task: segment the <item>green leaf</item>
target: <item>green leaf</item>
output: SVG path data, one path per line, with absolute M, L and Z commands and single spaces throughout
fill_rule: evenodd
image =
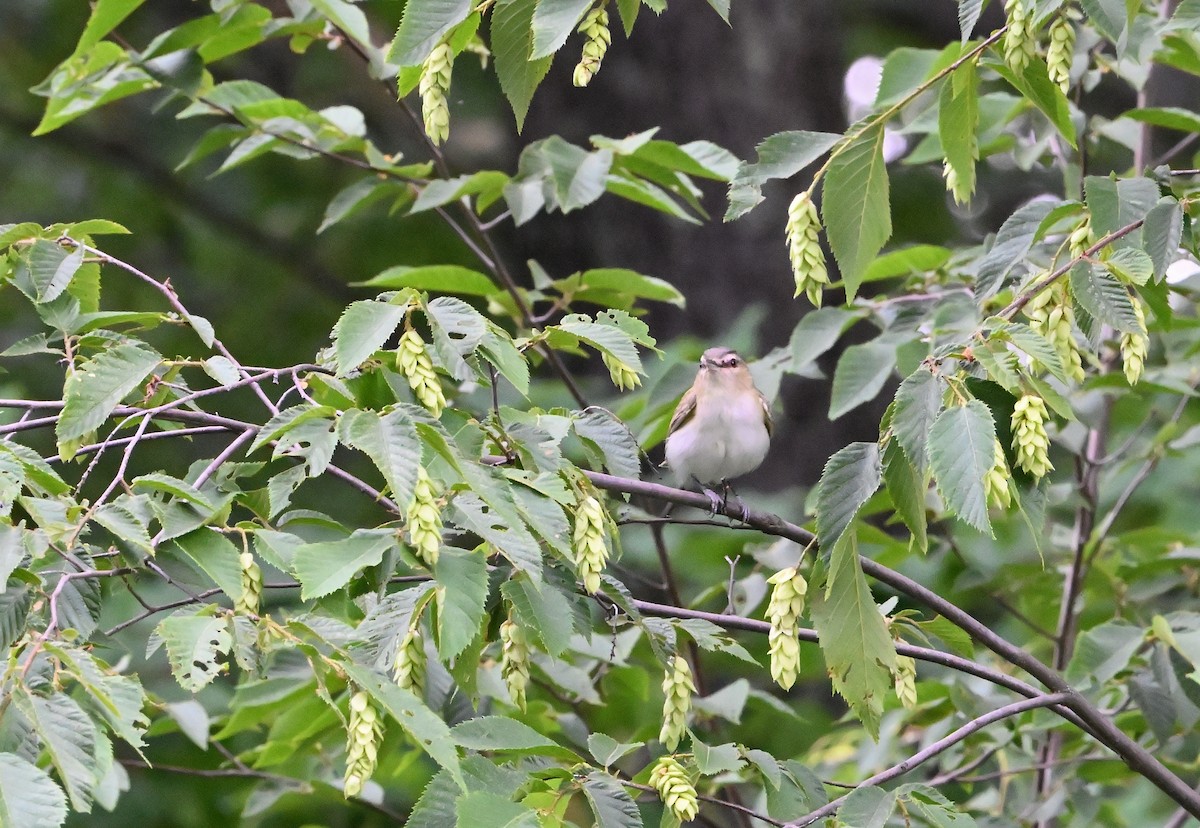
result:
M 1146 630 L 1121 620 L 1113 620 L 1092 627 L 1080 635 L 1075 649 L 1066 671 L 1067 680 L 1082 689 L 1102 686 L 1128 666 L 1130 661 L 1146 639 Z
M 29 613 L 35 593 L 28 585 L 9 585 L 0 595 L 0 646 L 6 649 L 25 633 Z
M 1122 332 L 1135 333 L 1145 333 L 1137 317 L 1125 285 L 1104 267 L 1094 267 L 1088 262 L 1080 262 L 1070 271 L 1070 285 L 1072 293 L 1081 306 L 1094 318 Z
M 382 181 L 373 176 L 353 183 L 337 193 L 327 206 L 321 222 L 316 232 L 320 233 L 351 215 L 384 197 L 400 191 L 393 183 Z
M 608 412 L 602 409 L 593 408 L 574 418 L 572 426 L 576 434 L 583 440 L 595 446 L 600 452 L 604 466 L 615 476 L 633 479 L 639 478 L 641 470 L 640 449 L 636 441 L 625 424 Z
M 838 821 L 847 828 L 884 828 L 887 824 L 896 808 L 897 796 L 896 791 L 887 791 L 875 786 L 855 788 L 838 811 Z
M 935 480 L 948 509 L 964 521 L 983 532 L 991 534 L 984 478 L 995 461 L 995 425 L 990 411 L 986 405 L 978 400 L 972 399 L 965 405 L 953 405 L 943 411 L 932 424 L 929 436 L 930 461 Z
M 841 537 L 860 509 L 879 487 L 883 476 L 878 443 L 856 442 L 848 445 L 833 455 L 826 464 L 817 486 L 816 503 L 817 533 L 823 548 L 830 549 Z
M 862 279 L 863 283 L 879 281 L 902 276 L 909 276 L 928 273 L 936 271 L 948 262 L 952 252 L 947 248 L 937 245 L 919 244 L 886 253 L 877 257 L 868 267 Z
M 48 644 L 46 648 L 60 658 L 64 666 L 73 673 L 85 690 L 92 705 L 109 725 L 113 732 L 139 751 L 143 744 L 142 736 L 150 720 L 141 712 L 148 699 L 137 677 L 113 674 L 89 652 Z
M 361 665 L 344 661 L 343 667 L 351 680 L 385 708 L 394 721 L 461 786 L 465 787 L 457 749 L 449 729 L 444 721 L 411 692 L 401 688 L 376 672 Z
M 587 742 L 589 752 L 603 767 L 607 768 L 623 757 L 643 746 L 645 742 L 621 743 L 604 733 L 597 732 L 588 735 Z
M 1052 200 L 1035 200 L 1021 207 L 1006 219 L 997 233 L 992 247 L 978 264 L 978 293 L 985 296 L 993 294 L 1016 265 L 1023 260 L 1034 242 L 1042 222 L 1057 205 Z
M 98 43 L 139 7 L 146 0 L 97 0 L 92 6 L 92 10 L 84 30 L 72 55 L 82 54 Z
M 14 695 L 18 708 L 30 722 L 66 790 L 73 811 L 90 812 L 96 780 L 95 774 L 94 743 L 95 727 L 89 717 L 72 698 L 63 693 L 56 693 L 48 698 L 20 692 Z
M 58 828 L 67 818 L 67 801 L 62 789 L 57 786 L 46 772 L 12 753 L 0 753 L 0 824 L 14 828 Z
M 975 186 L 975 168 L 978 151 L 977 133 L 979 122 L 978 68 L 974 62 L 967 62 L 957 69 L 942 82 L 939 96 L 938 119 L 938 133 L 946 161 L 955 172 L 964 190 L 973 193 Z
M 637 805 L 618 780 L 609 774 L 599 771 L 592 771 L 584 778 L 583 789 L 593 814 L 597 828 L 641 828 L 643 822 Z
M 730 205 L 725 216 L 725 221 L 731 221 L 741 217 L 762 201 L 761 185 L 768 180 L 792 177 L 827 152 L 843 137 L 839 134 L 804 131 L 787 131 L 770 136 L 756 147 L 757 161 L 753 163 L 743 162 L 739 167 L 730 186 Z
M 896 343 L 876 340 L 868 343 L 853 345 L 847 348 L 840 357 L 834 375 L 831 396 L 829 418 L 835 420 L 856 407 L 873 399 L 878 395 L 893 370 L 896 360 Z
M 537 812 L 522 804 L 517 803 L 506 797 L 484 791 L 471 791 L 461 796 L 456 803 L 457 820 L 453 828 L 540 828 L 541 824 Z
M 386 57 L 387 61 L 402 68 L 421 64 L 442 38 L 454 27 L 468 18 L 473 8 L 472 0 L 409 0 L 405 6 L 402 20 L 395 37 L 389 47 Z
M 571 638 L 575 631 L 574 617 L 569 600 L 557 587 L 550 583 L 538 585 L 525 576 L 519 576 L 505 582 L 501 587 L 501 592 L 512 606 L 521 625 L 539 638 L 547 654 L 556 658 L 570 646 Z
M 395 266 L 387 269 L 369 280 L 355 285 L 385 289 L 413 288 L 421 291 L 479 296 L 487 296 L 497 292 L 498 288 L 488 276 L 475 270 L 457 265 L 430 265 L 421 267 Z
M 84 249 L 78 246 L 69 252 L 63 247 L 49 240 L 39 239 L 30 247 L 27 255 L 30 279 L 36 291 L 35 300 L 40 303 L 50 302 L 59 297 L 67 288 L 72 278 L 82 265 L 84 258 Z
M 481 213 L 485 205 L 493 202 L 499 197 L 504 185 L 511 179 L 504 173 L 492 170 L 483 170 L 470 174 L 450 179 L 435 179 L 428 182 L 421 190 L 409 212 L 414 214 L 437 208 L 471 195 L 479 195 L 478 209 Z
M 552 136 L 529 145 L 523 150 L 518 165 L 518 176 L 505 189 L 505 196 L 512 204 L 511 191 L 525 182 L 535 183 L 539 198 L 543 199 L 548 209 L 557 209 L 567 213 L 593 203 L 604 193 L 607 179 L 612 166 L 613 152 L 607 149 L 590 152 L 569 143 L 558 136 Z M 513 208 L 516 224 L 522 223 L 517 216 L 518 210 Z
M 709 746 L 693 736 L 692 742 L 694 756 L 698 771 L 705 776 L 712 776 L 722 773 L 739 771 L 744 765 L 738 746 L 732 743 L 715 746 Z
M 524 355 L 516 346 L 506 331 L 489 321 L 487 332 L 478 347 L 481 354 L 522 396 L 528 396 L 530 379 L 529 366 Z
M 407 507 L 414 494 L 418 467 L 421 461 L 421 443 L 411 418 L 400 408 L 382 415 L 372 411 L 350 409 L 343 414 L 339 421 L 338 428 L 342 442 L 365 453 L 382 473 L 393 498 L 402 508 Z
M 556 282 L 555 286 L 565 293 L 569 290 L 574 293 L 575 298 L 587 301 L 597 301 L 589 295 L 595 292 L 609 292 L 623 294 L 636 298 L 667 302 L 680 307 L 684 307 L 685 301 L 683 294 L 671 284 L 663 280 L 641 274 L 635 271 L 621 268 L 602 268 L 588 270 L 576 276 Z
M 1080 5 L 1089 19 L 1104 36 L 1114 43 L 1118 42 L 1126 31 L 1127 21 L 1126 3 L 1121 0 L 1081 0 Z
M 69 375 L 64 385 L 64 406 L 55 430 L 59 446 L 79 439 L 100 427 L 125 397 L 138 387 L 150 372 L 160 364 L 162 356 L 143 344 L 130 342 L 115 346 L 82 365 Z
M 883 132 L 882 127 L 874 127 L 849 144 L 831 163 L 823 183 L 822 215 L 827 236 L 840 270 L 847 294 L 847 301 L 852 301 L 867 267 L 892 234 L 888 175 L 882 152 Z
M 978 22 L 982 10 L 983 0 L 958 0 L 958 17 L 962 43 L 966 44 Z
M 928 547 L 925 494 L 929 484 L 923 470 L 919 469 L 906 457 L 897 440 L 890 440 L 883 451 L 883 479 L 898 516 L 911 533 L 913 541 L 923 553 Z
M 172 615 L 162 620 L 155 630 L 165 644 L 173 675 L 182 688 L 192 693 L 196 693 L 213 681 L 225 665 L 217 660 L 221 655 L 228 654 L 233 643 L 227 620 L 210 614 Z M 203 612 L 211 612 L 216 605 L 209 605 Z
M 210 528 L 200 528 L 174 539 L 173 546 L 197 568 L 211 577 L 218 587 L 233 601 L 239 600 L 243 594 L 242 572 L 239 558 L 240 550 L 222 534 Z
M 877 739 L 884 698 L 893 685 L 891 672 L 895 664 L 895 646 L 871 594 L 860 566 L 854 533 L 847 533 L 833 548 L 826 587 L 813 596 L 811 614 L 834 689 L 848 703 L 873 739 Z
M 1007 64 L 998 60 L 993 60 L 986 63 L 987 67 L 998 73 L 1029 101 L 1042 111 L 1072 148 L 1077 147 L 1076 131 L 1071 118 L 1070 106 L 1065 95 L 1057 84 L 1049 79 L 1047 65 L 1043 60 L 1030 60 L 1020 75 L 1015 74 Z
M 306 544 L 295 551 L 293 562 L 294 573 L 302 585 L 301 599 L 305 601 L 327 595 L 345 586 L 360 569 L 379 564 L 385 552 L 395 545 L 395 531 L 388 529 L 358 529 L 348 537 L 341 540 Z
M 436 595 L 437 604 L 438 652 L 443 661 L 448 662 L 457 657 L 478 633 L 485 611 L 489 588 L 487 560 L 481 552 L 443 548 L 434 569 L 435 578 L 437 582 Z
M 471 376 L 470 368 L 463 357 L 474 352 L 488 331 L 487 320 L 475 308 L 463 301 L 452 297 L 438 297 L 428 302 L 425 307 L 426 316 L 430 324 L 434 347 L 443 364 L 455 379 L 463 381 Z
M 543 748 L 552 748 L 555 752 L 563 750 L 558 744 L 522 722 L 503 716 L 482 716 L 462 722 L 451 729 L 451 735 L 457 745 L 477 751 L 538 751 Z
M 1117 180 L 1090 175 L 1084 182 L 1087 204 L 1091 213 L 1091 225 L 1093 233 L 1099 238 L 1121 229 L 1137 221 L 1146 219 L 1149 213 L 1160 201 L 1159 187 L 1150 178 L 1138 177 Z M 1141 233 L 1135 231 L 1113 242 L 1110 249 L 1139 246 Z
M 350 304 L 340 317 L 333 330 L 335 353 L 339 375 L 345 375 L 353 371 L 388 341 L 405 315 L 406 309 L 400 306 L 372 300 L 362 300 Z
M 533 42 L 531 30 L 533 15 L 538 4 L 537 0 L 499 0 L 491 15 L 491 45 L 495 60 L 496 72 L 502 91 L 511 105 L 515 117 L 518 134 L 522 129 L 534 92 L 549 70 L 552 60 L 549 56 L 532 61 Z
M 519 570 L 526 573 L 536 582 L 541 582 L 542 561 L 540 545 L 520 521 L 510 523 L 489 504 L 473 492 L 457 495 L 452 502 L 456 521 L 494 546 Z
M 1140 122 L 1184 132 L 1200 132 L 1200 114 L 1187 109 L 1173 107 L 1153 108 L 1147 108 L 1135 109 L 1125 112 L 1123 116 Z
M 308 403 L 302 403 L 282 410 L 272 417 L 259 431 L 257 436 L 247 451 L 251 454 L 266 445 L 283 437 L 289 432 L 312 420 L 326 420 L 332 422 L 338 410 L 331 406 L 321 406 Z
M 1182 207 L 1175 198 L 1164 197 L 1147 213 L 1142 230 L 1144 252 L 1152 259 L 1154 277 L 1159 280 L 1165 275 L 1166 269 L 1175 260 L 1182 236 Z M 1114 254 L 1110 259 L 1116 259 L 1123 250 Z
M 539 0 L 532 18 L 532 31 L 533 39 L 531 59 L 539 59 L 551 55 L 564 45 L 566 41 L 587 10 L 592 4 L 592 0 Z
M 913 466 L 923 471 L 928 463 L 928 441 L 929 431 L 942 405 L 942 387 L 937 375 L 920 366 L 900 384 L 895 399 L 895 408 L 892 419 L 892 428 L 901 447 Z
M 830 349 L 840 337 L 860 316 L 856 313 L 839 308 L 824 307 L 810 311 L 804 315 L 793 331 L 788 345 L 792 358 L 792 371 L 797 371 L 815 360 Z

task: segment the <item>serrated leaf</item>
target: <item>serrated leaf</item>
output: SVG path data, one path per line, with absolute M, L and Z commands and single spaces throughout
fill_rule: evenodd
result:
M 273 441 L 278 440 L 290 431 L 311 420 L 320 419 L 331 420 L 337 415 L 337 409 L 331 406 L 321 406 L 308 403 L 302 403 L 282 410 L 272 417 L 259 431 L 255 439 L 247 451 L 249 455 Z
M 779 178 L 789 178 L 802 170 L 832 148 L 843 137 L 839 134 L 804 131 L 787 131 L 770 136 L 756 147 L 757 161 L 753 163 L 744 162 L 740 166 L 730 186 L 729 205 L 724 221 L 730 221 L 741 217 L 762 201 L 761 186 L 766 181 Z
M 553 583 L 543 583 L 540 587 L 526 577 L 516 577 L 504 583 L 501 587 L 502 593 L 511 605 L 521 625 L 537 635 L 548 655 L 557 657 L 567 649 L 574 633 L 574 616 L 568 599 Z
M 983 4 L 983 0 L 958 0 L 958 17 L 962 43 L 966 44 L 975 28 L 981 14 Z
M 449 729 L 444 721 L 411 692 L 402 688 L 374 671 L 355 663 L 344 662 L 342 666 L 353 682 L 384 707 L 393 720 L 411 736 L 415 743 L 448 772 L 460 787 L 465 787 L 458 753 Z
M 640 476 L 641 467 L 639 446 L 625 424 L 603 409 L 591 409 L 573 419 L 572 426 L 575 432 L 580 438 L 593 444 L 600 452 L 605 466 L 611 474 L 621 477 L 636 479 Z
M 1100 238 L 1145 218 L 1160 201 L 1159 187 L 1153 180 L 1143 177 L 1133 177 L 1116 180 L 1107 177 L 1089 176 L 1084 181 L 1087 205 L 1091 214 L 1091 228 L 1096 237 Z M 1139 246 L 1142 233 L 1135 231 L 1111 243 L 1110 250 Z
M 842 354 L 835 369 L 830 402 L 829 419 L 835 420 L 856 407 L 875 398 L 883 388 L 896 363 L 896 343 L 877 341 L 849 346 Z
M 540 546 L 520 520 L 510 523 L 493 507 L 472 491 L 455 497 L 452 503 L 457 523 L 477 534 L 493 546 L 519 570 L 526 573 L 537 582 L 541 581 L 542 560 Z
M 89 652 L 48 645 L 48 649 L 60 658 L 64 666 L 77 677 L 93 707 L 98 711 L 114 733 L 140 752 L 143 742 L 142 737 L 149 721 L 142 711 L 147 701 L 147 696 L 138 678 L 134 676 L 117 675 L 110 672 Z
M 593 814 L 597 828 L 640 828 L 643 823 L 637 804 L 616 778 L 600 771 L 593 771 L 586 776 L 583 783 L 583 790 Z
M 1087 17 L 1104 36 L 1115 44 L 1122 38 L 1126 28 L 1127 22 L 1126 4 L 1121 0 L 1081 0 L 1080 4 Z
M 71 373 L 64 384 L 64 406 L 56 428 L 56 435 L 60 446 L 79 439 L 100 427 L 127 395 L 131 393 L 163 359 L 159 354 L 143 344 L 130 342 L 119 345 L 103 352 Z
M 165 644 L 173 675 L 182 688 L 192 693 L 196 693 L 213 681 L 225 665 L 217 660 L 222 655 L 228 654 L 232 645 L 232 639 L 226 619 L 209 615 L 175 615 L 162 620 L 155 630 Z
M 386 343 L 403 319 L 406 312 L 404 307 L 371 300 L 352 302 L 345 310 L 333 329 L 334 346 L 339 376 L 350 373 Z
M 41 741 L 67 793 L 74 811 L 90 812 L 95 783 L 95 762 L 93 757 L 95 728 L 88 716 L 71 697 L 58 692 L 48 698 L 22 693 L 15 696 L 18 707 L 30 722 Z
M 25 633 L 29 611 L 33 603 L 34 591 L 28 585 L 10 586 L 0 595 L 0 648 L 6 649 Z
M 537 812 L 522 804 L 513 801 L 509 798 L 484 791 L 472 791 L 462 795 L 457 801 L 455 810 L 457 818 L 453 828 L 540 828 L 541 824 Z
M 454 825 L 456 819 L 455 804 L 462 791 L 449 772 L 444 769 L 437 772 L 424 789 L 412 810 L 404 828 L 443 828 Z
M 1007 64 L 1001 61 L 988 61 L 986 66 L 999 74 L 1047 117 L 1067 143 L 1073 148 L 1077 147 L 1076 131 L 1072 121 L 1069 103 L 1061 88 L 1049 78 L 1047 64 L 1042 60 L 1030 60 L 1025 66 L 1020 74 L 1015 73 Z
M 69 252 L 63 247 L 53 242 L 39 238 L 29 249 L 27 255 L 30 279 L 36 291 L 35 300 L 40 303 L 50 302 L 59 297 L 67 288 L 72 278 L 82 265 L 84 258 L 84 248 L 77 246 Z
M 977 133 L 979 122 L 978 68 L 974 62 L 967 62 L 957 69 L 942 82 L 939 95 L 938 118 L 938 132 L 946 162 L 955 173 L 960 183 L 960 187 L 967 192 L 974 192 L 978 149 Z
M 849 303 L 854 299 L 866 268 L 892 234 L 888 175 L 883 155 L 883 129 L 876 126 L 851 143 L 831 162 L 823 184 L 822 215 L 827 236 L 840 270 Z
M 58 828 L 67 818 L 67 799 L 63 792 L 43 770 L 12 753 L 0 753 L 0 824 L 12 828 Z
M 210 528 L 200 528 L 174 539 L 172 546 L 176 549 L 198 569 L 208 575 L 225 594 L 235 602 L 241 599 L 244 591 L 241 566 L 239 558 L 240 550 L 222 534 Z
M 437 297 L 426 304 L 425 311 L 430 324 L 434 347 L 443 364 L 455 379 L 463 381 L 471 376 L 470 367 L 463 357 L 474 352 L 488 331 L 487 320 L 475 308 L 463 301 L 452 297 Z
M 811 614 L 834 688 L 848 703 L 873 739 L 877 739 L 884 697 L 892 687 L 892 673 L 895 663 L 895 646 L 875 603 L 860 566 L 854 533 L 848 533 L 833 547 L 826 587 L 813 596 Z
M 535 60 L 551 55 L 564 45 L 566 41 L 587 10 L 592 4 L 592 0 L 539 0 L 532 18 L 532 50 L 530 58 Z
M 486 559 L 483 553 L 443 548 L 434 569 L 436 583 L 438 649 L 440 657 L 448 663 L 459 655 L 477 634 L 486 609 L 489 582 Z
M 522 722 L 503 716 L 483 716 L 465 721 L 450 729 L 454 742 L 460 746 L 477 751 L 530 751 L 537 752 L 543 748 L 551 748 L 556 752 L 564 749 L 558 744 Z
M 422 63 L 444 35 L 470 15 L 473 7 L 471 0 L 410 0 L 405 6 L 402 20 L 396 35 L 387 51 L 386 60 L 402 68 Z
M 693 736 L 692 741 L 694 758 L 699 772 L 705 776 L 712 776 L 726 772 L 735 772 L 741 769 L 744 763 L 737 745 L 731 743 L 714 746 L 707 745 Z
M 302 587 L 301 599 L 306 601 L 327 595 L 345 586 L 360 569 L 379 564 L 387 550 L 395 545 L 395 532 L 387 529 L 358 529 L 350 536 L 341 540 L 306 544 L 295 551 L 293 570 Z
M 982 532 L 991 534 L 984 477 L 992 466 L 995 458 L 995 424 L 987 405 L 973 398 L 964 405 L 954 405 L 943 411 L 932 425 L 929 437 L 930 463 L 938 489 L 949 509 L 961 519 Z
M 407 506 L 414 494 L 418 467 L 421 461 L 421 443 L 412 420 L 403 410 L 397 409 L 382 415 L 372 411 L 352 409 L 343 414 L 337 425 L 341 441 L 365 453 L 381 472 L 394 499 L 402 508 Z
M 832 347 L 849 326 L 860 318 L 859 314 L 839 308 L 824 307 L 807 312 L 794 329 L 789 341 L 789 348 L 792 359 L 792 372 L 797 371 L 814 361 Z
M 496 75 L 500 83 L 500 89 L 508 99 L 517 123 L 517 132 L 521 133 L 534 93 L 550 68 L 553 55 L 533 61 L 533 15 L 539 0 L 501 0 L 492 13 L 492 53 L 496 58 Z
M 1026 256 L 1035 240 L 1038 230 L 1046 216 L 1058 205 L 1053 200 L 1034 200 L 1022 206 L 1006 219 L 997 233 L 992 247 L 978 264 L 978 293 L 983 296 L 989 296 L 997 290 L 1014 267 Z
M 928 482 L 923 469 L 919 470 L 906 456 L 896 440 L 890 440 L 883 453 L 883 479 L 898 516 L 911 533 L 913 542 L 921 552 L 925 552 L 928 546 L 925 496 Z
M 886 791 L 876 786 L 858 787 L 851 792 L 839 810 L 837 819 L 848 828 L 884 828 L 887 824 L 896 808 L 897 796 L 896 791 Z
M 860 509 L 879 487 L 882 479 L 882 470 L 878 443 L 855 442 L 848 445 L 833 455 L 827 463 L 817 485 L 816 500 L 817 533 L 823 548 L 830 549 L 839 540 Z
M 588 735 L 587 742 L 589 751 L 595 760 L 604 767 L 608 767 L 623 757 L 642 746 L 645 742 L 621 743 L 604 733 L 597 732 Z
M 1166 269 L 1176 258 L 1182 235 L 1182 208 L 1179 202 L 1173 198 L 1163 198 L 1147 213 L 1142 231 L 1144 249 L 1152 261 L 1154 278 L 1160 279 L 1165 275 Z
M 924 367 L 920 367 L 901 382 L 895 397 L 895 407 L 892 418 L 892 429 L 900 446 L 914 467 L 923 471 L 928 462 L 928 437 L 930 428 L 942 405 L 942 388 L 937 376 Z
M 1072 293 L 1076 300 L 1093 318 L 1122 332 L 1142 334 L 1144 330 L 1133 307 L 1127 288 L 1104 267 L 1095 267 L 1088 262 L 1080 262 L 1070 271 L 1070 285 Z

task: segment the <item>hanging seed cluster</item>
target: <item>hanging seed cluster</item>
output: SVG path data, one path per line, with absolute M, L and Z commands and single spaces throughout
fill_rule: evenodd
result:
M 794 566 L 779 571 L 768 579 L 772 589 L 765 617 L 770 624 L 769 637 L 770 669 L 773 680 L 783 689 L 791 689 L 799 674 L 799 619 L 804 610 L 807 582 Z

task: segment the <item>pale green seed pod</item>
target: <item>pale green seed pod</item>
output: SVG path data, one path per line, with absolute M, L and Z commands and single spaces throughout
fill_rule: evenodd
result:
M 1022 0 L 1006 0 L 1004 8 L 1007 21 L 1007 28 L 1003 41 L 1002 49 L 1005 60 L 1016 74 L 1021 74 L 1036 54 L 1036 40 L 1033 28 L 1033 9 Z
M 416 554 L 431 568 L 437 563 L 442 542 L 442 531 L 443 525 L 436 492 L 425 468 L 420 466 L 412 500 L 407 511 L 407 523 L 411 544 Z
M 943 175 L 947 191 L 951 193 L 956 204 L 967 204 L 973 195 L 975 187 L 975 180 L 961 177 L 948 161 L 943 161 Z
M 1027 303 L 1024 312 L 1030 322 L 1030 327 L 1050 341 L 1059 355 L 1067 375 L 1077 381 L 1082 381 L 1085 377 L 1080 350 L 1073 334 L 1074 315 L 1065 281 L 1059 280 L 1044 289 Z
M 436 45 L 422 65 L 422 72 L 418 87 L 422 102 L 422 112 L 425 131 L 431 142 L 436 145 L 443 143 L 448 137 L 449 129 L 449 118 L 448 93 L 451 83 L 454 54 L 449 44 L 443 42 Z
M 1065 95 L 1070 91 L 1070 75 L 1075 39 L 1075 32 L 1071 23 L 1065 16 L 1060 14 L 1051 25 L 1049 32 L 1049 41 L 1046 58 L 1049 77 Z
M 235 603 L 235 613 L 257 616 L 259 613 L 263 586 L 262 573 L 252 554 L 244 551 L 239 557 L 239 561 L 241 570 L 242 594 Z
M 423 340 L 418 332 L 410 327 L 401 337 L 397 350 L 397 362 L 400 372 L 404 375 L 418 400 L 436 417 L 440 415 L 446 404 L 444 393 Z
M 985 490 L 987 502 L 991 505 L 1001 509 L 1007 509 L 1011 504 L 1011 493 L 1009 485 L 1010 475 L 1003 448 L 998 438 L 994 443 L 994 463 L 984 477 Z
M 657 792 L 669 811 L 681 822 L 689 822 L 698 815 L 698 805 L 697 792 L 687 772 L 674 756 L 667 755 L 660 758 L 652 770 L 648 782 Z
M 1045 426 L 1045 422 L 1048 416 L 1044 401 L 1038 395 L 1026 394 L 1017 401 L 1011 420 L 1013 439 L 1012 447 L 1016 455 L 1016 465 L 1022 468 L 1038 480 L 1053 468 L 1048 457 L 1049 441 Z
M 663 712 L 663 723 L 659 737 L 660 742 L 670 750 L 675 750 L 686 731 L 687 720 L 691 705 L 691 696 L 696 691 L 690 667 L 685 659 L 679 656 L 675 656 L 671 665 L 666 671 L 662 686 L 665 697 Z
M 1091 225 L 1090 216 L 1087 216 L 1071 233 L 1068 238 L 1068 251 L 1071 258 L 1075 259 L 1083 257 L 1087 250 L 1096 242 Z
M 527 689 L 530 682 L 530 647 L 527 635 L 522 627 L 514 621 L 510 613 L 509 617 L 501 624 L 499 632 L 502 645 L 501 673 L 513 702 L 523 713 L 527 706 Z
M 601 356 L 604 364 L 609 369 L 611 381 L 621 391 L 629 390 L 640 386 L 641 378 L 637 373 L 622 362 L 612 357 L 606 352 L 602 352 Z
M 383 724 L 366 693 L 359 691 L 353 696 L 350 703 L 350 716 L 347 731 L 347 764 L 343 786 L 344 796 L 348 798 L 359 795 L 364 785 L 372 776 L 377 764 L 378 746 L 383 737 Z
M 609 18 L 606 10 L 601 6 L 592 9 L 584 18 L 577 31 L 585 36 L 586 40 L 582 50 L 581 60 L 575 68 L 573 75 L 573 84 L 578 87 L 586 87 L 599 68 L 611 42 L 611 33 L 609 27 Z
M 1132 303 L 1135 313 L 1140 324 L 1141 332 L 1137 333 L 1122 332 L 1120 338 L 1120 350 L 1123 366 L 1123 371 L 1130 385 L 1134 385 L 1140 380 L 1149 349 L 1149 340 L 1146 330 L 1145 316 L 1141 300 L 1136 296 L 1132 296 Z
M 783 689 L 791 689 L 799 674 L 799 619 L 803 612 L 808 581 L 792 566 L 776 573 L 767 580 L 773 587 L 766 612 L 766 618 L 770 624 L 769 637 L 770 668 L 773 680 Z
M 819 242 L 819 235 L 822 228 L 817 210 L 808 192 L 804 190 L 795 197 L 789 207 L 786 228 L 786 238 L 795 284 L 795 298 L 804 293 L 815 307 L 821 306 L 823 288 L 830 283 L 824 253 Z
M 604 510 L 598 499 L 591 495 L 585 495 L 577 501 L 573 537 L 573 547 L 577 572 L 587 592 L 593 594 L 599 590 L 601 583 L 600 576 L 606 565 L 609 556 Z
M 903 706 L 910 710 L 915 708 L 918 701 L 916 687 L 916 663 L 912 657 L 897 654 L 893 673 L 895 690 L 898 698 Z
M 410 691 L 420 698 L 424 698 L 426 672 L 427 668 L 423 639 L 418 627 L 414 625 L 408 631 L 397 647 L 396 656 L 393 671 L 393 678 L 397 686 Z

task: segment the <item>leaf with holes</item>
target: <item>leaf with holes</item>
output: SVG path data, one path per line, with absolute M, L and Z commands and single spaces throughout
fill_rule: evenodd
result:
M 68 376 L 64 385 L 64 406 L 56 427 L 56 434 L 59 445 L 80 439 L 101 426 L 122 400 L 139 386 L 147 376 L 162 360 L 161 355 L 143 344 L 128 342 L 116 346 L 103 352 L 80 366 Z
M 225 666 L 219 657 L 229 653 L 233 643 L 227 620 L 210 614 L 217 609 L 215 605 L 209 605 L 197 614 L 183 615 L 174 615 L 162 620 L 155 630 L 165 644 L 172 672 L 180 686 L 195 694 L 212 682 Z
M 416 484 L 417 470 L 421 460 L 421 444 L 412 420 L 403 410 L 396 409 L 384 414 L 351 408 L 343 414 L 338 423 L 338 432 L 341 442 L 366 454 L 381 472 L 394 499 L 403 509 L 412 499 Z

